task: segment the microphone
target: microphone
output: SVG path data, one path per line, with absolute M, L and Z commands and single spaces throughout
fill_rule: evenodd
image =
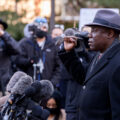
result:
M 54 87 L 51 81 L 49 80 L 41 80 L 40 82 L 42 86 L 40 96 L 41 94 L 41 98 L 44 97 L 42 98 L 46 97 L 50 97 L 53 93 L 54 91 Z
M 20 77 L 19 81 L 15 84 L 11 90 L 11 94 L 16 94 L 23 95 L 25 91 L 25 89 L 29 87 L 32 83 L 33 81 L 32 77 L 28 76 L 30 75 L 27 75 Z
M 26 89 L 25 90 L 24 94 L 25 92 L 25 96 L 30 97 L 32 97 L 36 94 L 40 92 L 41 88 L 41 83 L 39 81 L 35 81 L 35 82 L 30 85 L 32 86 L 30 86 Z
M 11 116 L 12 113 L 16 114 L 15 115 L 19 113 L 20 114 L 18 117 L 18 118 L 22 118 L 23 115 L 26 115 L 24 114 L 23 114 L 26 110 L 27 109 L 32 109 L 30 110 L 34 111 L 35 108 L 37 109 L 38 109 L 39 107 L 39 111 L 43 111 L 40 108 L 40 106 L 36 106 L 36 108 L 35 105 L 36 104 L 30 104 L 30 99 L 33 100 L 33 101 L 38 103 L 38 102 L 46 97 L 48 97 L 52 95 L 54 90 L 54 88 L 52 84 L 49 80 L 42 80 L 39 82 L 40 81 L 35 81 L 33 84 L 32 81 L 33 81 L 31 77 L 27 75 L 26 76 L 22 76 L 18 82 L 14 85 L 12 91 L 11 89 L 11 94 L 10 98 L 7 102 L 2 110 L 2 116 L 5 117 L 6 117 L 6 112 L 7 114 L 7 115 L 13 118 L 17 116 Z M 44 116 L 45 111 L 44 110 L 39 117 Z M 7 113 L 7 109 L 8 111 L 9 109 L 13 111 L 14 112 L 9 111 L 11 112 Z M 19 112 L 18 107 L 21 111 Z M 32 113 L 34 113 L 35 116 L 36 114 L 34 112 Z M 12 108 L 16 107 L 15 108 L 15 109 Z
M 20 71 L 19 71 L 15 73 L 14 74 L 11 78 L 7 86 L 7 91 L 11 93 L 9 97 L 5 103 L 1 111 L 3 117 L 7 111 L 7 109 L 11 109 L 11 106 L 17 102 L 19 100 L 23 98 L 24 98 L 24 94 L 23 94 L 25 89 L 32 84 L 33 81 L 32 78 L 25 73 Z
M 38 80 L 35 84 L 34 82 L 31 86 L 35 86 L 33 87 L 38 90 L 35 91 L 37 91 L 31 98 L 32 100 L 38 103 L 44 99 L 49 97 L 53 94 L 54 90 L 53 83 L 52 85 L 51 81 L 47 80 L 41 80 L 40 83 Z M 40 87 L 37 86 L 37 83 L 38 81 L 40 85 L 39 84 Z
M 6 89 L 8 92 L 12 92 L 11 91 L 14 85 L 18 82 L 21 77 L 27 75 L 27 74 L 21 71 L 18 71 L 14 73 L 9 82 L 7 85 Z

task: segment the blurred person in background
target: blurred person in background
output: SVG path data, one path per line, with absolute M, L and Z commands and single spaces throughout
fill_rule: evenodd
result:
M 20 41 L 19 45 L 20 45 L 22 52 L 22 54 L 21 55 L 16 57 L 15 62 L 15 63 L 20 69 L 28 74 L 34 78 L 34 80 L 49 79 L 53 84 L 56 87 L 59 81 L 60 73 L 60 68 L 59 59 L 57 55 L 57 51 L 56 47 L 53 42 L 52 43 L 51 37 L 49 37 L 47 33 L 48 27 L 47 19 L 38 17 L 39 18 L 36 18 L 33 25 L 29 28 L 32 35 L 31 37 L 27 38 L 25 38 L 25 40 Z
M 36 17 L 34 21 L 31 23 L 26 24 L 26 26 L 25 26 L 23 31 L 24 33 L 24 38 L 20 40 L 20 44 L 23 40 L 24 42 L 24 39 L 32 37 L 35 37 L 33 36 L 36 29 L 41 29 L 43 31 L 47 32 L 47 36 L 48 34 L 48 27 L 49 29 L 48 23 L 46 18 L 38 17 Z M 49 37 L 50 37 L 50 36 L 49 35 Z
M 0 20 L 0 91 L 2 91 L 2 95 L 5 95 L 5 89 L 10 77 L 11 77 L 12 73 L 11 72 L 11 56 L 14 55 L 19 54 L 20 52 L 20 50 L 17 42 L 15 42 L 17 41 L 13 39 L 9 33 L 5 31 L 8 27 L 8 24 L 1 19 Z
M 59 37 L 63 34 L 64 30 L 64 25 L 60 24 L 55 24 L 53 29 L 51 33 L 51 36 L 55 44 L 56 42 L 57 37 Z
M 49 28 L 48 23 L 46 18 L 38 17 L 34 20 L 33 24 L 37 26 L 39 26 L 40 29 L 46 32 L 48 32 L 48 26 Z
M 61 109 L 61 100 L 62 96 L 60 92 L 56 90 L 55 90 L 52 96 L 47 100 L 46 107 L 45 107 L 50 113 L 50 114 L 47 120 L 66 120 L 66 114 L 64 109 Z
M 62 35 L 64 30 L 64 25 L 63 25 L 58 24 L 54 25 L 54 27 L 52 31 L 51 35 L 53 39 L 57 37 Z
M 38 17 L 36 17 L 34 21 L 31 23 L 26 24 L 23 31 L 24 32 L 24 36 L 19 42 L 20 47 L 21 45 L 22 44 L 28 40 L 30 40 L 34 41 L 35 37 L 36 37 L 35 34 L 36 29 L 40 29 L 46 32 L 47 33 L 46 37 L 47 35 L 47 38 L 52 39 L 50 35 L 48 33 L 48 27 L 49 29 L 48 23 L 46 18 Z M 15 61 L 16 61 L 16 56 L 12 56 L 11 58 L 12 64 L 12 69 L 13 73 L 17 71 L 21 70 L 17 65 Z

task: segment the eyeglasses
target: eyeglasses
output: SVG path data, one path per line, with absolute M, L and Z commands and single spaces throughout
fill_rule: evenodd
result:
M 56 24 L 55 23 L 54 28 L 59 28 L 63 30 L 64 30 L 64 25 L 62 24 Z

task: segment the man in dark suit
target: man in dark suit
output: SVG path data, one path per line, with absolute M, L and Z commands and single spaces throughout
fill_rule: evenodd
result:
M 64 49 L 62 49 L 59 53 L 59 55 L 62 61 L 70 73 L 73 75 L 74 79 L 83 85 L 81 90 L 80 93 L 80 99 L 79 103 L 80 107 L 79 112 L 79 120 L 120 120 L 120 61 L 119 63 L 120 57 L 120 43 L 118 39 L 119 38 L 120 28 L 120 15 L 110 10 L 99 10 L 96 14 L 95 19 L 94 17 L 93 23 L 86 25 L 91 27 L 91 32 L 89 35 L 89 45 L 91 50 L 95 51 L 99 52 L 98 53 L 91 62 L 91 63 L 88 68 L 86 74 L 84 67 L 83 67 L 75 53 L 73 48 L 75 47 L 77 42 L 75 37 L 65 38 L 64 39 Z

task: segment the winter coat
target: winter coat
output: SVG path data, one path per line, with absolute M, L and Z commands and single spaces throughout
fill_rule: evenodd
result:
M 79 103 L 80 99 L 79 95 L 80 97 L 80 92 L 82 88 L 81 84 L 77 81 L 75 81 L 73 77 L 72 77 L 70 73 L 69 74 L 65 68 L 64 69 L 62 80 L 64 77 L 64 81 L 67 80 L 67 86 L 66 97 L 66 101 L 65 108 L 67 115 L 67 120 L 76 120 L 74 119 L 78 120 L 79 116 L 79 112 L 80 108 Z M 78 52 L 77 50 L 77 54 L 79 58 L 79 59 L 86 68 L 88 66 L 90 61 L 92 58 L 93 57 L 92 52 L 82 51 Z M 64 74 L 65 73 L 67 74 Z
M 13 55 L 19 54 L 20 52 L 20 50 L 16 41 L 6 32 L 5 32 L 3 36 L 0 37 L 0 79 L 1 85 L 2 83 L 5 87 L 7 83 L 8 83 L 9 79 L 11 76 L 11 62 L 10 57 Z
M 119 120 L 120 118 L 120 88 L 120 61 L 119 63 L 120 55 L 120 43 L 118 43 L 118 44 L 111 48 L 98 62 L 94 68 L 92 72 L 90 72 L 91 67 L 91 63 L 90 65 L 87 72 L 87 75 L 85 75 L 84 67 L 82 65 L 78 60 L 75 54 L 74 55 L 74 51 L 72 51 L 68 53 L 59 53 L 60 57 L 67 68 L 71 72 L 74 77 L 76 81 L 78 81 L 83 85 L 81 90 L 80 95 L 79 106 L 80 104 L 79 120 Z

